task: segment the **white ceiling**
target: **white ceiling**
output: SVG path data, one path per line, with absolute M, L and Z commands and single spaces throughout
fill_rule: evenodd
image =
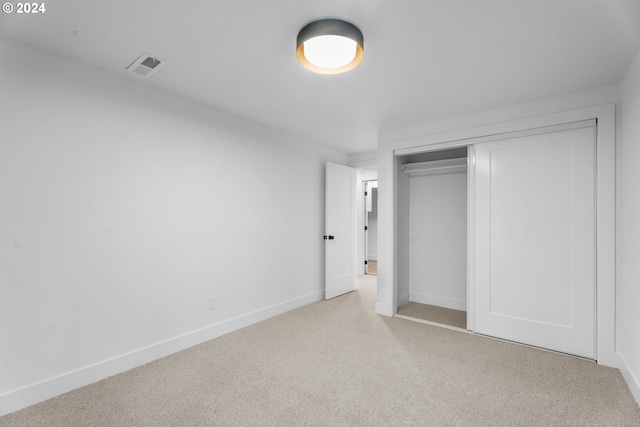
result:
M 376 149 L 376 132 L 520 103 L 618 82 L 640 47 L 640 0 L 216 0 L 206 1 L 184 0 L 45 0 L 46 13 L 38 15 L 0 14 L 0 35 L 40 47 L 131 79 L 123 70 L 144 51 L 163 59 L 169 64 L 150 79 L 139 81 L 240 116 L 353 153 Z M 351 21 L 363 31 L 365 57 L 361 65 L 350 73 L 331 76 L 313 74 L 299 66 L 295 58 L 295 42 L 298 31 L 311 20 L 330 17 Z

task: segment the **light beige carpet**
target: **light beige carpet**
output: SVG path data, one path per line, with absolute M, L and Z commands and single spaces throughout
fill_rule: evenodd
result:
M 465 311 L 456 310 L 430 305 L 413 302 L 409 302 L 398 309 L 398 314 L 424 320 L 456 327 L 466 329 L 467 327 L 467 316 Z
M 579 359 L 401 319 L 375 315 L 375 276 L 365 276 L 358 291 L 327 301 L 318 302 L 227 335 L 138 368 L 1 418 L 0 426 L 397 426 L 559 426 L 640 426 L 640 411 L 618 371 Z

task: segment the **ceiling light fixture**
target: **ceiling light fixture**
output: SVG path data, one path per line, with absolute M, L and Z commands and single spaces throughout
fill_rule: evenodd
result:
M 304 67 L 314 72 L 324 74 L 339 74 L 350 70 L 359 65 L 363 58 L 363 36 L 361 31 L 351 23 L 336 19 L 325 19 L 312 22 L 301 29 L 297 38 L 297 60 Z

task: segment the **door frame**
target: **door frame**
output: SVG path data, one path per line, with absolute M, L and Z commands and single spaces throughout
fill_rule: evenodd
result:
M 502 134 L 532 130 L 539 128 L 592 119 L 597 120 L 596 148 L 596 296 L 596 361 L 607 366 L 620 367 L 620 360 L 616 350 L 615 327 L 616 322 L 615 265 L 615 104 L 607 104 L 480 126 L 433 134 L 380 144 L 378 152 L 379 164 L 378 237 L 380 245 L 378 267 L 378 299 L 375 312 L 392 317 L 397 312 L 399 279 L 402 275 L 398 267 L 398 212 L 397 208 L 399 188 L 400 156 L 457 147 L 469 146 L 469 178 L 468 197 L 469 209 L 474 206 L 473 168 L 475 164 L 475 154 L 473 144 L 498 138 Z M 468 302 L 474 301 L 475 284 L 473 278 L 475 256 L 473 249 L 475 245 L 473 223 L 475 213 L 470 209 L 468 233 Z M 475 330 L 474 313 L 470 312 L 469 330 Z
M 357 168 L 357 184 L 356 199 L 357 221 L 356 225 L 357 229 L 357 235 L 356 239 L 357 253 L 356 262 L 358 263 L 357 272 L 358 275 L 364 275 L 364 269 L 365 252 L 364 241 L 364 217 L 366 213 L 364 208 L 365 204 L 364 195 L 364 182 L 377 181 L 378 177 L 377 159 L 369 162 L 366 162 L 352 166 Z
M 364 228 L 363 232 L 364 240 L 363 252 L 364 256 L 364 275 L 368 274 L 368 252 L 369 254 L 368 245 L 368 215 L 367 202 L 368 192 L 370 191 L 369 186 L 370 181 L 366 180 L 363 183 L 363 190 L 364 188 L 363 197 L 363 220 Z
M 362 208 L 363 208 L 362 217 L 364 226 L 362 231 L 364 240 L 364 275 L 368 274 L 369 247 L 369 213 L 367 209 L 367 197 L 371 197 L 372 202 L 373 204 L 373 193 L 374 187 L 377 190 L 378 181 L 376 177 L 375 179 L 362 180 L 364 192 L 363 190 L 363 199 Z M 375 208 L 377 213 L 377 202 Z M 368 193 L 372 193 L 369 196 Z

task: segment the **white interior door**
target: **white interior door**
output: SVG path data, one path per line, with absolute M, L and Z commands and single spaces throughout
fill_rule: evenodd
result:
M 595 128 L 591 126 L 505 140 L 476 144 L 476 264 L 476 332 L 590 358 L 595 357 Z
M 325 237 L 325 299 L 329 299 L 356 289 L 356 253 L 355 249 L 356 235 L 355 225 L 356 215 L 356 169 L 328 162 L 326 166 L 326 196 Z

